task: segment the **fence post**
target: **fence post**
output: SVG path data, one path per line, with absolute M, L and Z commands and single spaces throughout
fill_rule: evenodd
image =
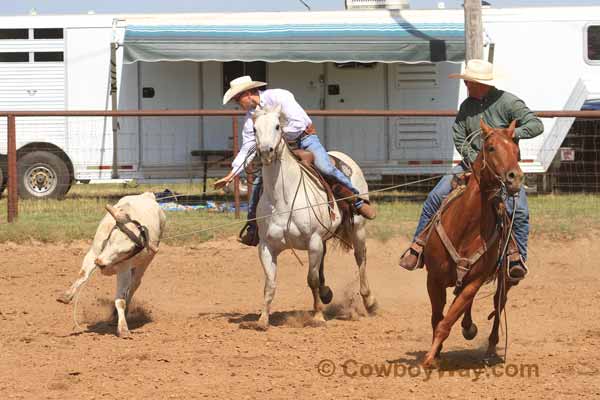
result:
M 240 189 L 239 185 L 240 181 L 239 179 L 239 175 L 236 175 L 234 179 L 234 194 L 235 214 L 235 218 L 238 219 L 240 218 Z M 238 128 L 238 121 L 237 116 L 233 116 L 232 124 L 233 130 L 233 156 L 236 157 L 238 153 L 239 149 Z
M 7 151 L 8 153 L 8 193 L 7 216 L 8 223 L 11 223 L 15 221 L 18 215 L 18 193 L 17 166 L 16 143 L 16 123 L 14 115 L 8 115 L 7 119 L 8 125 Z

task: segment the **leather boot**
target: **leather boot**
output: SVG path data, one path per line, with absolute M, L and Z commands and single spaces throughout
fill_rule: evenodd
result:
M 239 242 L 248 246 L 257 246 L 259 243 L 259 238 L 258 229 L 257 225 L 255 221 L 251 221 L 246 223 L 246 224 L 242 229 L 239 234 Z
M 376 212 L 374 207 L 367 201 L 358 197 L 352 197 L 359 194 L 357 190 L 353 190 L 339 183 L 334 183 L 331 187 L 334 194 L 336 198 L 345 198 L 348 203 L 350 203 L 356 213 L 369 220 L 373 220 L 376 216 Z
M 369 220 L 371 220 L 375 219 L 376 215 L 375 209 L 368 203 L 363 200 L 359 200 L 360 204 L 358 207 L 355 207 L 358 213 L 363 217 Z
M 399 266 L 410 271 L 423 267 L 422 257 L 423 247 L 422 245 L 415 241 L 411 245 L 403 254 L 400 259 Z
M 511 282 L 516 283 L 523 279 L 528 274 L 528 269 L 524 261 L 519 252 L 513 237 L 509 243 L 507 254 L 508 262 L 508 277 Z

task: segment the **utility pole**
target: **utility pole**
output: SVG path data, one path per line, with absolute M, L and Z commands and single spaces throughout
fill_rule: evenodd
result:
M 481 0 L 464 0 L 465 35 L 466 53 L 466 60 L 475 59 L 483 59 L 483 30 L 482 21 Z

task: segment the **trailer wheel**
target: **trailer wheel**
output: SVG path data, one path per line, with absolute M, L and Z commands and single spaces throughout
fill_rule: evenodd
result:
M 70 185 L 70 178 L 68 169 L 64 161 L 58 155 L 45 151 L 35 151 L 24 154 L 18 161 L 19 195 L 23 198 L 62 198 L 68 190 Z

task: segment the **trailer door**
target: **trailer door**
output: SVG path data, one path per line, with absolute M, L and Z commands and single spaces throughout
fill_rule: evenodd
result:
M 191 150 L 198 149 L 200 144 L 200 117 L 143 117 L 141 123 L 141 132 L 142 154 L 141 167 L 147 169 L 181 167 L 191 166 Z M 141 108 L 158 110 L 181 109 L 200 109 L 199 69 L 198 64 L 193 62 L 158 62 L 150 63 L 142 62 L 140 66 L 141 97 Z
M 326 109 L 367 109 L 380 110 L 385 108 L 384 83 L 384 66 L 380 63 L 371 63 L 367 64 L 353 63 L 334 64 L 329 62 L 327 70 Z M 326 149 L 331 150 L 338 150 L 348 154 L 357 162 L 372 161 L 382 161 L 386 159 L 385 136 L 385 118 L 379 117 L 328 117 L 326 123 Z

